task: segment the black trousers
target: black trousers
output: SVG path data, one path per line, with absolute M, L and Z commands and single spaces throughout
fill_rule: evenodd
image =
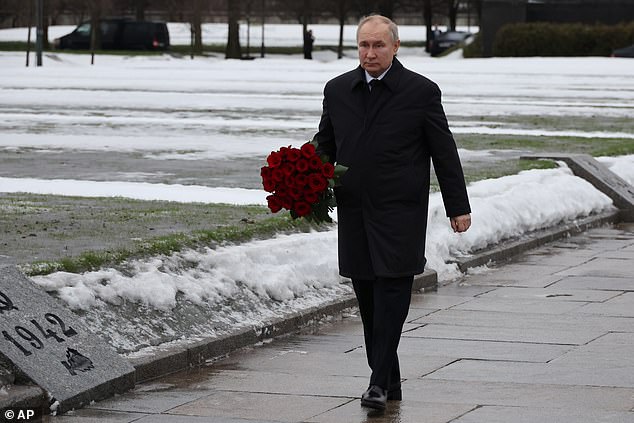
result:
M 377 278 L 373 280 L 351 279 L 358 302 L 364 329 L 364 334 L 368 363 L 372 371 L 369 385 L 376 385 L 391 391 L 400 388 L 400 370 L 397 352 L 403 326 L 409 310 L 413 280 L 413 276 L 396 278 Z

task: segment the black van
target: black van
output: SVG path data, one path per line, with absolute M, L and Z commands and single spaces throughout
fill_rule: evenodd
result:
M 127 50 L 167 50 L 169 47 L 169 34 L 167 26 L 164 22 L 136 21 L 124 19 L 105 19 L 100 21 L 101 39 L 102 49 Z M 91 37 L 91 22 L 83 22 L 72 32 L 60 38 L 54 40 L 54 47 L 60 49 L 89 49 Z

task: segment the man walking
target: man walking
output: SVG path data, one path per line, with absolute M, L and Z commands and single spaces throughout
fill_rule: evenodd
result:
M 464 232 L 470 227 L 470 208 L 461 165 L 441 102 L 441 93 L 436 84 L 424 77 L 405 68 L 395 57 L 400 45 L 397 25 L 385 16 L 373 15 L 361 20 L 357 30 L 357 41 L 360 66 L 329 81 L 324 88 L 323 111 L 316 138 L 319 153 L 327 155 L 331 161 L 349 167 L 335 190 L 338 210 L 338 234 L 339 271 L 342 276 L 351 277 L 362 318 L 368 363 L 372 371 L 368 389 L 362 394 L 361 405 L 384 410 L 387 400 L 400 400 L 402 395 L 397 350 L 403 325 L 409 310 L 413 277 L 423 271 L 431 159 L 439 182 L 447 215 L 454 232 Z

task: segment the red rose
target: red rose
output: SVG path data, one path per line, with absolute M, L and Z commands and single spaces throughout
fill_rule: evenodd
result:
M 302 191 L 295 187 L 291 187 L 288 189 L 288 193 L 291 198 L 296 201 L 300 199 L 302 196 Z
M 295 178 L 291 175 L 285 177 L 284 182 L 285 185 L 290 188 L 291 187 L 295 187 L 296 185 Z
M 309 167 L 309 163 L 306 159 L 302 158 L 301 158 L 295 163 L 295 167 L 298 172 L 305 172 L 307 171 Z
M 280 197 L 284 197 L 288 195 L 288 187 L 284 186 L 286 185 L 276 186 L 276 191 L 275 193 Z
M 309 143 L 305 143 L 301 148 L 302 155 L 306 158 L 310 158 L 316 154 L 315 146 Z
M 319 198 L 317 194 L 313 192 L 305 192 L 304 194 L 304 198 L 308 203 L 313 204 L 317 202 Z
M 306 175 L 302 174 L 298 174 L 296 175 L 295 176 L 295 183 L 297 187 L 301 189 L 305 187 L 307 185 L 308 181 L 308 179 Z
M 296 148 L 290 148 L 286 155 L 287 160 L 291 162 L 295 162 L 297 160 L 301 157 L 301 150 Z
M 300 202 L 296 202 L 293 208 L 293 211 L 300 217 L 305 216 L 309 214 L 311 210 L 311 208 L 309 204 L 305 202 L 299 201 Z
M 328 184 L 326 179 L 320 174 L 315 173 L 308 176 L 308 184 L 310 188 L 313 192 L 318 193 L 323 191 L 327 188 Z
M 288 209 L 286 210 L 291 210 L 293 203 L 291 198 L 287 196 L 283 196 L 285 197 L 279 197 L 279 200 L 283 208 Z
M 294 173 L 295 171 L 295 167 L 290 162 L 286 162 L 282 164 L 280 168 L 281 168 L 285 176 L 288 176 Z
M 272 176 L 273 181 L 277 182 L 281 182 L 284 178 L 284 174 L 282 170 L 279 168 L 274 168 L 272 171 L 271 178 Z
M 321 160 L 318 156 L 314 156 L 309 159 L 309 165 L 310 169 L 315 170 L 321 169 L 322 165 L 322 162 Z
M 271 168 L 267 166 L 265 166 L 261 168 L 261 176 L 263 179 L 267 179 L 270 178 L 271 174 Z
M 269 209 L 270 209 L 272 213 L 276 213 L 281 210 L 282 206 L 278 198 L 274 195 L 270 195 L 266 197 Z
M 282 163 L 283 157 L 279 152 L 271 152 L 267 158 L 267 162 L 271 168 L 275 168 L 279 166 Z
M 263 180 L 263 186 L 265 191 L 269 192 L 273 192 L 275 189 L 275 183 L 270 179 L 265 179 L 267 180 Z
M 328 162 L 323 164 L 322 171 L 323 176 L 329 179 L 333 178 L 334 176 L 334 167 L 330 162 L 329 164 Z

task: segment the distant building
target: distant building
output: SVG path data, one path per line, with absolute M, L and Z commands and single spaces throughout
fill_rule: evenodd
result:
M 634 21 L 634 0 L 483 0 L 481 17 L 480 30 L 482 40 L 483 56 L 488 57 L 492 56 L 493 50 L 493 42 L 497 31 L 505 24 L 525 22 L 545 22 L 601 24 L 613 24 Z

